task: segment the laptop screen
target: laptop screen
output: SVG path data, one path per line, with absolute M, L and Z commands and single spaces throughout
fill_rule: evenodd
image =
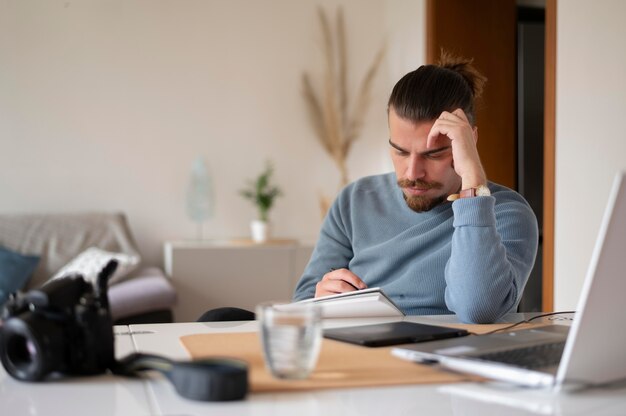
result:
M 616 175 L 578 304 L 576 316 L 563 355 L 557 378 L 557 384 L 582 382 L 586 384 L 603 383 L 626 378 L 626 333 L 623 329 L 626 319 L 626 310 L 623 305 L 626 294 L 626 179 L 623 171 Z

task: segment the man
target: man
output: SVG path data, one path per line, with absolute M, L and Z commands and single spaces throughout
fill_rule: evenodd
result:
M 379 286 L 409 315 L 456 313 L 462 322 L 489 323 L 516 309 L 536 256 L 538 234 L 536 218 L 526 201 L 516 192 L 487 180 L 476 146 L 478 135 L 475 123 L 474 103 L 486 79 L 472 67 L 471 62 L 444 55 L 440 64 L 423 66 L 404 76 L 395 86 L 388 102 L 389 147 L 395 173 L 367 177 L 350 184 L 338 195 L 324 221 L 316 247 L 294 294 L 294 300 L 298 300 Z

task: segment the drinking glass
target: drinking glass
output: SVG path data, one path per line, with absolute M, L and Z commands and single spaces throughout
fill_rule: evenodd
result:
M 321 344 L 322 333 L 321 316 L 321 309 L 319 305 L 311 303 L 300 304 L 296 303 L 288 304 L 272 302 L 257 305 L 256 311 L 260 329 L 260 335 L 266 367 L 274 377 L 284 379 L 303 379 L 308 377 L 316 365 Z

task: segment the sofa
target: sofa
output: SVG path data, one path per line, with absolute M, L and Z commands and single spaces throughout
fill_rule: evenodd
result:
M 176 301 L 176 291 L 159 267 L 142 267 L 140 254 L 124 213 L 91 212 L 65 214 L 0 214 L 0 249 L 17 256 L 21 255 L 33 264 L 34 270 L 30 275 L 26 284 L 20 284 L 22 290 L 28 290 L 39 287 L 51 278 L 59 278 L 69 274 L 89 274 L 88 268 L 106 260 L 106 256 L 113 256 L 120 264 L 116 273 L 110 280 L 108 293 L 110 309 L 115 324 L 129 324 L 173 322 L 172 309 Z

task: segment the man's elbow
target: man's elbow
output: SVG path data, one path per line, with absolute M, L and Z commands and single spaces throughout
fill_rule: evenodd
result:
M 462 323 L 471 324 L 490 324 L 495 322 L 501 317 L 490 313 L 485 313 L 481 312 L 477 313 L 471 312 L 469 313 L 457 313 L 457 316 Z
M 462 323 L 473 324 L 490 324 L 496 322 L 506 314 L 508 310 L 495 307 L 481 307 L 477 305 L 470 305 L 469 307 L 461 308 L 455 312 L 458 318 Z
M 449 302 L 454 304 L 454 309 L 450 308 L 457 316 L 461 322 L 471 324 L 488 324 L 496 322 L 509 312 L 516 312 L 519 301 L 518 291 L 515 286 L 507 291 L 502 290 L 484 291 L 482 296 L 478 296 L 471 299 L 466 298 L 459 302 Z

